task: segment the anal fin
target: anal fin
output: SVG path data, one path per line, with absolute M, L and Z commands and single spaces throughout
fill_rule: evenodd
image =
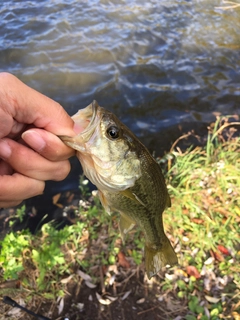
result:
M 125 235 L 128 233 L 126 232 L 128 232 L 135 226 L 135 222 L 127 216 L 126 215 L 121 213 L 120 221 L 119 223 L 119 227 L 121 235 L 121 236 L 124 242 Z

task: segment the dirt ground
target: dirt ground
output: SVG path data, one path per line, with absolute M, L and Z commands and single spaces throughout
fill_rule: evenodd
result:
M 107 289 L 106 293 L 102 296 L 103 299 L 100 303 L 97 296 L 99 288 L 91 289 L 84 284 L 82 284 L 79 289 L 76 285 L 71 288 L 72 293 L 70 298 L 63 311 L 65 317 L 72 320 L 76 319 L 81 320 L 89 320 L 93 319 L 104 320 L 113 320 L 117 319 L 122 320 L 129 320 L 133 319 L 144 320 L 167 319 L 171 319 L 175 318 L 177 314 L 181 314 L 185 308 L 184 304 L 176 306 L 178 310 L 167 310 L 171 308 L 169 300 L 168 306 L 161 294 L 158 286 L 155 283 L 152 288 L 145 284 L 144 283 L 144 277 L 142 271 L 132 273 L 127 278 L 120 282 L 118 287 L 116 287 L 117 281 L 114 287 Z M 117 299 L 108 305 L 103 304 L 104 301 L 109 302 L 111 297 Z M 78 303 L 81 303 L 81 311 L 76 307 Z M 103 298 L 109 296 L 108 300 Z
M 27 303 L 26 307 L 32 311 L 53 320 L 118 320 L 130 320 L 135 319 L 139 320 L 172 319 L 182 319 L 187 308 L 184 300 L 180 301 L 176 301 L 173 297 L 163 295 L 157 282 L 147 283 L 142 270 L 131 270 L 126 274 L 126 278 L 116 279 L 113 286 L 105 288 L 107 290 L 102 294 L 101 284 L 94 288 L 89 288 L 85 281 L 80 279 L 78 283 L 70 281 L 67 286 L 67 291 L 65 297 L 61 300 L 50 302 L 36 295 Z M 0 319 L 19 320 L 28 320 L 35 318 L 18 309 L 11 307 L 0 302 Z M 26 292 L 22 292 L 18 289 L 12 289 L 6 293 L 20 303 L 24 300 L 27 301 L 26 296 Z M 60 308 L 62 312 L 59 314 Z M 38 318 L 44 320 L 46 319 Z

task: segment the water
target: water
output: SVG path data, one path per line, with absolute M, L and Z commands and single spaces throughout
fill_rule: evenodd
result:
M 226 10 L 218 7 L 230 6 L 219 0 L 168 1 L 154 0 L 145 1 L 135 0 L 96 0 L 88 1 L 72 0 L 18 1 L 2 0 L 0 6 L 0 71 L 7 71 L 14 74 L 30 86 L 56 100 L 72 115 L 80 108 L 85 107 L 95 98 L 101 105 L 117 114 L 144 142 L 150 149 L 158 154 L 170 148 L 171 144 L 181 133 L 194 129 L 201 133 L 210 121 L 214 120 L 216 114 L 240 114 L 240 7 Z

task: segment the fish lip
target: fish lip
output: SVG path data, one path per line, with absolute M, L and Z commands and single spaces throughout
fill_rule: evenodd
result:
M 96 100 L 92 100 L 94 101 L 88 106 L 84 109 L 80 110 L 79 115 L 80 119 L 82 114 L 83 119 L 85 116 L 85 120 L 90 120 L 90 121 L 86 127 L 78 136 L 82 138 L 80 139 L 84 142 L 87 142 L 91 137 L 97 126 L 99 122 L 100 116 L 100 109 L 101 109 Z M 78 115 L 77 113 L 76 118 L 74 115 L 73 119 L 77 124 L 77 119 Z M 91 106 L 91 110 L 89 110 L 90 108 Z
M 63 135 L 58 136 L 64 143 L 76 150 L 81 151 L 83 152 L 85 149 L 84 144 L 90 139 L 94 132 L 99 122 L 99 118 L 101 118 L 100 112 L 101 108 L 98 104 L 96 100 L 92 100 L 94 101 L 86 107 L 82 109 L 81 109 L 72 117 L 73 121 L 77 124 L 80 124 L 80 126 L 87 121 L 89 121 L 89 122 L 85 128 L 78 134 L 74 137 L 66 136 L 61 136 Z
M 97 115 L 97 112 L 99 108 L 99 106 L 96 100 L 93 100 L 92 105 L 91 103 L 92 107 L 92 116 L 89 124 L 86 129 L 91 126 L 93 125 Z

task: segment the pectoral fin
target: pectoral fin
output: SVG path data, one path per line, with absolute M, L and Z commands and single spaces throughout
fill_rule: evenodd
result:
M 124 240 L 125 236 L 129 230 L 130 231 L 135 225 L 135 222 L 127 216 L 126 215 L 121 213 L 120 221 L 119 223 L 119 227 L 121 235 L 121 236 L 124 242 Z
M 102 192 L 98 190 L 98 195 L 103 207 L 104 207 L 105 211 L 110 215 L 111 213 L 111 209 L 106 198 Z
M 121 191 L 122 194 L 128 198 L 129 198 L 134 201 L 139 203 L 145 207 L 146 206 L 136 194 L 132 192 L 128 189 Z

